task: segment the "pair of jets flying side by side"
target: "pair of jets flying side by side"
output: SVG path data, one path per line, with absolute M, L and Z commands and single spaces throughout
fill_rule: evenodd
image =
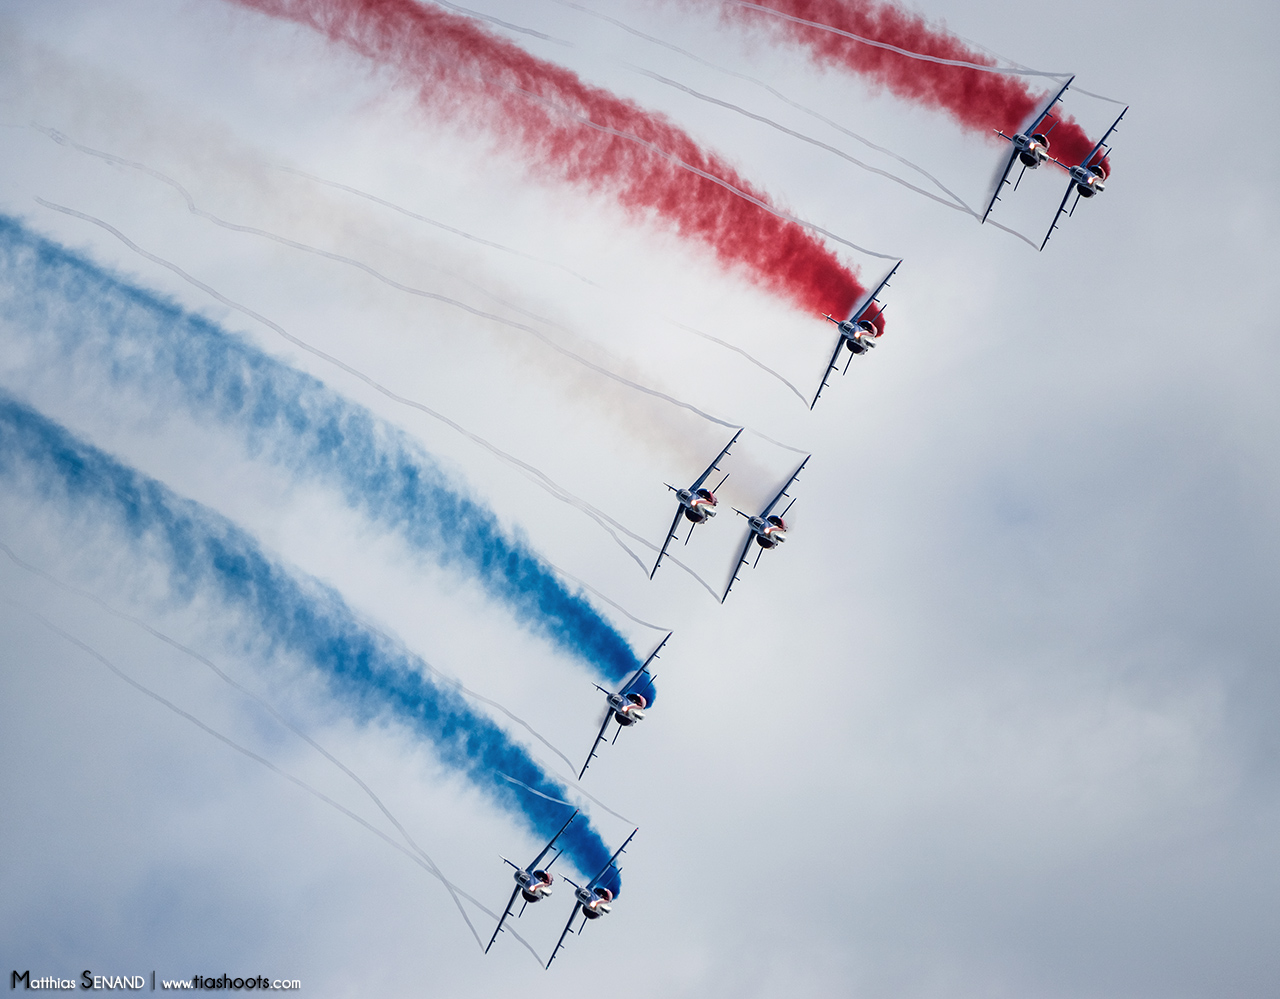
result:
M 583 917 L 576 931 L 579 935 L 588 923 L 609 914 L 620 883 L 618 860 L 637 832 L 637 827 L 595 876 L 581 886 L 562 873 L 561 878 L 574 887 L 574 904 L 567 922 L 545 966 L 548 970 L 571 933 L 580 912 Z M 555 878 L 549 870 L 563 852 L 558 850 L 544 869 L 539 866 L 580 812 L 576 810 L 548 843 L 525 868 L 504 857 L 500 859 L 513 868 L 516 885 L 485 951 L 486 955 L 502 931 L 505 921 L 512 916 L 517 900 L 523 899 L 517 919 L 523 916 L 525 908 L 551 896 Z
M 1050 135 L 1058 120 L 1046 130 L 1040 131 L 1046 121 L 1056 118 L 1051 112 L 1074 81 L 1073 75 L 1024 130 L 1010 136 L 997 128 L 996 133 L 1011 143 L 1013 148 L 982 219 L 984 223 L 997 202 L 1014 166 L 1021 162 L 1022 168 L 1012 188 L 1016 191 L 1027 170 L 1035 170 L 1048 161 L 1067 172 L 1069 180 L 1063 199 L 1040 246 L 1042 251 L 1064 214 L 1071 218 L 1081 198 L 1090 199 L 1103 192 L 1108 174 L 1108 158 L 1112 149 L 1105 143 L 1130 108 L 1125 107 L 1090 153 L 1078 164 L 1064 163 L 1049 154 Z M 1066 207 L 1073 193 L 1077 197 L 1068 212 Z
M 706 481 L 730 452 L 742 432 L 741 428 L 699 477 L 687 489 L 666 484 L 667 488 L 675 492 L 678 504 L 674 517 L 649 578 L 654 577 L 679 529 L 682 516 L 692 524 L 684 541 L 687 545 L 695 528 L 710 521 L 716 514 L 719 501 L 715 494 L 729 477 L 727 473 L 713 490 L 705 486 Z M 736 513 L 746 519 L 748 530 L 732 575 L 721 597 L 722 604 L 737 580 L 742 566 L 746 564 L 753 540 L 761 549 L 754 564 L 758 563 L 760 553 L 767 549 L 774 549 L 784 542 L 787 529 L 784 517 L 794 502 L 794 498 L 780 514 L 773 512 L 802 471 L 811 456 L 807 455 L 779 491 L 756 516 L 734 508 Z

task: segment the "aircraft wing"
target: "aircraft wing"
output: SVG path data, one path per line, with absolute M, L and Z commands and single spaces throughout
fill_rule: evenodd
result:
M 588 889 L 593 888 L 598 881 L 607 872 L 610 867 L 613 867 L 617 859 L 625 849 L 638 831 L 638 827 L 636 827 L 610 859 L 592 880 L 588 884 Z
M 1067 189 L 1063 199 L 1055 215 L 1052 223 L 1041 245 L 1040 250 L 1042 251 L 1048 240 L 1058 225 L 1058 221 L 1061 215 L 1065 210 L 1067 202 L 1071 195 L 1074 185 L 1074 180 L 1069 181 Z
M 641 666 L 628 677 L 626 681 L 619 689 L 619 693 L 624 695 L 628 693 L 635 682 L 640 677 L 648 671 L 648 667 L 653 660 L 658 657 L 659 653 L 674 632 L 669 632 L 649 655 Z
M 526 870 L 531 871 L 535 870 L 545 855 L 551 850 L 558 839 L 565 831 L 580 811 L 576 808 L 574 812 L 550 841 L 536 857 L 530 863 Z
M 862 317 L 871 304 L 877 300 L 880 293 L 887 286 L 901 264 L 903 260 L 899 260 L 883 279 L 870 294 L 865 296 L 857 303 L 846 321 L 856 321 Z
M 675 535 L 684 507 L 678 502 L 676 512 L 672 523 L 654 566 L 651 572 L 650 579 L 652 580 L 669 546 Z
M 512 909 L 520 891 L 520 886 L 518 883 L 511 895 L 503 914 L 500 918 L 496 927 L 494 933 L 485 949 L 486 955 L 492 946 L 497 936 L 501 931 L 506 918 L 511 915 Z
M 567 923 L 545 967 L 548 969 L 556 957 L 572 927 L 573 922 L 581 906 L 581 901 L 576 901 Z
M 577 777 L 578 780 L 581 780 L 591 760 L 596 754 L 596 750 L 605 737 L 606 731 L 613 715 L 612 708 L 606 710 L 603 723 L 597 736 L 593 743 L 591 750 L 582 768 Z
M 1016 146 L 1011 153 L 996 185 L 991 200 L 981 218 L 981 222 L 985 223 L 987 217 L 998 199 L 1002 188 L 1005 183 L 1017 159 L 1018 152 Z
M 640 675 L 646 671 L 650 663 L 656 658 L 671 636 L 674 632 L 669 632 L 649 655 L 639 669 L 632 674 L 621 688 L 621 692 L 626 692 L 630 686 Z
M 1025 134 L 1029 134 L 1034 133 L 1044 120 L 1050 113 L 1055 104 L 1060 101 L 1067 90 L 1074 80 L 1074 75 L 1072 75 L 1052 99 L 1048 102 L 1040 113 L 1031 123 L 1025 131 Z
M 832 356 L 826 369 L 821 383 L 810 405 L 811 410 L 814 408 L 822 390 L 826 387 L 830 375 L 837 367 L 836 363 L 841 349 L 845 341 L 843 334 L 837 337 L 836 345 Z
M 1093 149 L 1088 157 L 1083 161 L 1081 165 L 1087 168 L 1094 158 L 1103 147 L 1107 139 L 1120 123 L 1129 108 L 1126 106 L 1114 123 L 1109 128 Z
M 807 455 L 784 485 L 759 515 L 762 519 L 769 516 L 773 509 L 786 493 L 790 486 L 794 483 L 812 455 Z
M 736 582 L 741 566 L 746 563 L 747 558 L 754 535 L 749 527 L 745 542 L 739 557 L 733 568 L 733 574 L 722 596 L 721 601 L 723 603 L 727 596 L 734 582 Z
M 689 491 L 693 492 L 700 488 L 704 482 L 712 472 L 716 470 L 721 460 L 728 454 L 730 449 L 737 440 L 743 430 L 739 429 L 731 440 L 717 456 L 716 458 L 691 486 Z

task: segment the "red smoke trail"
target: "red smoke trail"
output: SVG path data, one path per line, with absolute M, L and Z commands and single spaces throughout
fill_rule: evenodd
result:
M 583 82 L 575 73 L 540 59 L 483 28 L 472 19 L 411 0 L 235 0 L 246 6 L 307 25 L 383 65 L 392 67 L 417 89 L 421 104 L 435 115 L 452 118 L 495 134 L 502 148 L 515 148 L 525 158 L 533 175 L 611 194 L 633 217 L 661 219 L 682 236 L 708 246 L 723 266 L 744 268 L 757 284 L 813 313 L 845 314 L 864 290 L 853 274 L 814 234 L 673 161 L 679 160 L 768 205 L 767 197 L 664 117 Z
M 997 127 L 1011 135 L 1041 108 L 1052 92 L 1033 93 L 1021 77 L 923 61 L 868 45 L 821 28 L 802 24 L 744 5 L 713 0 L 726 20 L 762 28 L 807 49 L 812 59 L 823 68 L 836 67 L 858 73 L 904 99 L 948 113 L 960 126 L 993 136 Z M 915 14 L 876 0 L 751 0 L 756 5 L 793 17 L 818 23 L 924 55 L 990 66 L 998 63 Z M 1053 155 L 1069 164 L 1079 163 L 1096 144 L 1072 118 L 1065 117 L 1051 134 Z M 705 5 L 709 0 L 682 0 L 687 4 Z

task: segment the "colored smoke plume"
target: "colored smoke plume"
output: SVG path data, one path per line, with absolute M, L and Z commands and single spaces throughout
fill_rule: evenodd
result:
M 389 715 L 432 746 L 441 763 L 466 778 L 507 812 L 522 818 L 537 837 L 549 837 L 565 820 L 565 789 L 489 718 L 473 710 L 454 688 L 436 683 L 429 666 L 402 645 L 360 620 L 335 591 L 316 580 L 297 574 L 266 553 L 252 536 L 211 509 L 177 495 L 161 483 L 74 437 L 63 427 L 0 391 L 0 480 L 86 530 L 110 530 L 117 550 L 124 548 L 140 560 L 164 567 L 170 606 L 200 604 L 212 597 L 234 615 L 245 647 L 260 645 L 308 665 L 323 677 L 332 695 L 362 722 Z M 611 853 L 589 821 L 575 821 L 562 840 L 577 870 L 592 874 L 607 861 Z M 523 795 L 499 775 L 509 775 L 539 793 Z
M 817 66 L 851 71 L 888 90 L 896 96 L 928 108 L 944 111 L 964 128 L 992 136 L 997 128 L 1011 135 L 1037 113 L 1053 92 L 1034 93 L 1022 77 L 924 61 L 863 43 L 828 30 L 799 23 L 747 6 L 715 0 L 681 0 L 684 4 L 702 6 L 709 2 L 720 8 L 724 20 L 767 31 L 775 37 L 805 49 Z M 925 55 L 987 66 L 997 66 L 995 59 L 972 48 L 946 30 L 929 24 L 922 16 L 876 0 L 752 0 L 758 6 Z M 1070 165 L 1082 161 L 1096 144 L 1069 115 L 1061 120 L 1051 135 L 1053 155 Z
M 537 58 L 466 17 L 411 0 L 235 0 L 244 6 L 310 26 L 383 66 L 393 67 L 418 93 L 421 105 L 433 114 L 480 126 L 525 159 L 531 176 L 611 195 L 632 217 L 660 220 L 681 236 L 709 248 L 722 266 L 745 271 L 758 286 L 813 313 L 845 313 L 864 290 L 852 272 L 811 231 L 743 198 L 742 194 L 769 205 L 768 197 L 663 116 L 582 81 L 574 72 Z M 722 181 L 721 185 L 694 171 L 703 172 Z
M 448 476 L 412 438 L 309 375 L 292 368 L 226 330 L 40 236 L 16 220 L 0 214 L 0 321 L 6 322 L 9 347 L 31 365 L 95 370 L 114 391 L 129 390 L 161 407 L 185 411 L 198 421 L 220 425 L 240 438 L 247 453 L 269 459 L 299 477 L 322 482 L 339 492 L 350 508 L 398 534 L 413 548 L 473 579 L 526 626 L 615 681 L 628 675 L 640 665 L 626 641 L 580 592 L 572 591 L 520 537 L 504 529 L 491 509 Z

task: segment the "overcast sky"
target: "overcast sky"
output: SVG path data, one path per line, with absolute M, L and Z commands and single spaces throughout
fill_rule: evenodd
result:
M 198 662 L 96 604 L 131 614 L 213 660 L 358 773 L 454 882 L 496 910 L 512 888 L 500 855 L 526 860 L 542 845 L 400 725 L 347 710 L 302 665 L 266 654 L 231 610 L 158 592 L 162 571 L 101 523 L 43 505 L 27 482 L 0 482 L 0 541 L 75 593 L 0 557 L 0 972 L 298 977 L 309 996 L 556 994 L 583 987 L 628 996 L 1140 997 L 1276 995 L 1280 857 L 1278 372 L 1276 130 L 1267 122 L 1279 15 L 1271 5 L 1068 7 L 1056 4 L 938 0 L 920 12 L 1012 61 L 1076 74 L 1081 88 L 1129 103 L 1104 195 L 1080 206 L 1043 252 L 844 160 L 635 73 L 642 66 L 914 178 L 919 177 L 754 87 L 549 0 L 471 0 L 475 8 L 553 37 L 508 34 L 535 53 L 670 116 L 796 214 L 903 264 L 888 296 L 889 334 L 806 408 L 831 348 L 832 326 L 760 291 L 658 226 L 638 223 L 602 197 L 531 179 L 500 137 L 428 119 L 392 78 L 302 29 L 214 1 L 0 2 L 0 211 L 236 332 L 409 433 L 547 560 L 603 596 L 593 598 L 642 656 L 674 628 L 657 669 L 660 697 L 644 723 L 604 750 L 585 778 L 593 821 L 614 845 L 638 824 L 614 913 L 569 942 L 548 973 L 506 935 L 484 956 L 440 883 L 351 819 L 146 698 L 32 615 L 41 614 L 186 711 L 390 833 L 395 830 L 342 772 Z M 571 759 L 585 757 L 602 711 L 595 679 L 468 581 L 229 433 L 5 324 L 0 387 L 121 460 L 239 523 L 288 564 L 337 588 L 357 612 L 445 672 L 524 717 Z M 38 197 L 108 223 L 150 253 L 531 465 L 655 545 L 673 514 L 665 483 L 692 480 L 733 431 L 604 378 L 520 332 L 396 289 L 354 268 L 195 216 L 172 186 L 54 140 L 32 123 L 178 179 L 201 211 L 361 261 L 398 281 L 516 319 L 533 312 L 558 345 L 747 430 L 731 458 L 720 516 L 652 580 L 595 522 L 441 422 L 386 398 L 83 220 L 37 204 Z M 918 165 L 980 209 L 1002 149 L 921 110 L 668 2 L 583 0 L 589 6 L 762 81 Z M 744 524 L 728 507 L 759 507 L 809 451 L 786 544 L 744 574 L 723 606 L 707 593 L 726 582 Z M 994 216 L 1038 241 L 1061 194 L 1060 176 L 1041 169 Z M 546 960 L 572 903 L 564 883 L 516 927 Z M 343 183 L 524 255 L 480 245 L 282 167 Z M 1119 107 L 1073 94 L 1066 107 L 1100 135 Z M 840 257 L 873 283 L 890 263 L 840 246 Z M 752 361 L 681 326 L 740 346 Z

